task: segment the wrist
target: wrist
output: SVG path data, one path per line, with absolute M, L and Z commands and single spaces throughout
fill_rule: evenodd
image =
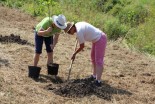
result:
M 53 43 L 53 46 L 57 45 L 55 44 L 57 43 Z
M 76 53 L 72 54 L 75 56 L 76 56 Z
M 49 33 L 48 30 L 45 30 L 45 34 L 48 34 Z

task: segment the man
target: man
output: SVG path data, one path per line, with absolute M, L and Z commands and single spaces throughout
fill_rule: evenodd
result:
M 104 61 L 104 57 L 106 45 L 107 41 L 106 34 L 102 32 L 102 31 L 97 28 L 86 22 L 77 22 L 75 25 L 72 21 L 72 23 L 67 23 L 67 27 L 64 31 L 69 34 L 74 35 L 72 34 L 76 33 L 76 36 L 78 40 L 80 46 L 79 47 L 74 53 L 71 58 L 73 61 L 75 58 L 77 53 L 79 53 L 82 49 L 83 51 L 85 41 L 87 41 L 92 42 L 91 57 L 92 64 L 93 68 L 93 73 L 90 77 L 90 79 L 94 80 L 94 78 L 95 80 L 96 78 L 95 83 L 97 86 L 101 86 L 101 78 L 103 70 Z

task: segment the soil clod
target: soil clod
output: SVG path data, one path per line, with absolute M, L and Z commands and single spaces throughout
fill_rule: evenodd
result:
M 9 36 L 4 36 L 0 35 L 0 42 L 5 44 L 8 43 L 17 43 L 23 45 L 27 45 L 34 46 L 34 45 L 30 43 L 26 40 L 22 39 L 21 38 L 19 35 L 10 34 Z

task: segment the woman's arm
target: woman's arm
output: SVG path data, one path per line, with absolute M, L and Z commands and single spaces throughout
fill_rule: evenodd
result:
M 80 45 L 80 46 L 74 53 L 71 58 L 73 61 L 75 58 L 76 54 L 80 52 L 82 49 L 83 51 L 84 46 L 84 43 L 83 43 L 81 44 Z
M 58 33 L 54 35 L 53 40 L 53 44 L 51 44 L 51 48 L 54 49 L 55 45 L 58 43 L 58 39 L 60 34 L 59 35 Z
M 38 31 L 38 35 L 41 36 L 43 36 L 51 32 L 52 31 L 52 27 L 49 27 L 49 28 L 45 30 L 42 28 Z
M 59 35 L 58 33 L 54 35 L 53 43 L 54 47 L 58 42 L 58 40 L 60 33 Z

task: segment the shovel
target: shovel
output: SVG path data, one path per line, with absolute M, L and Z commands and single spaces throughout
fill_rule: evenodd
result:
M 75 60 L 71 60 L 70 67 L 69 68 L 69 72 L 68 76 L 67 81 L 69 81 L 71 71 L 73 62 Z M 76 38 L 76 41 L 74 51 L 76 50 L 77 44 L 78 42 Z

